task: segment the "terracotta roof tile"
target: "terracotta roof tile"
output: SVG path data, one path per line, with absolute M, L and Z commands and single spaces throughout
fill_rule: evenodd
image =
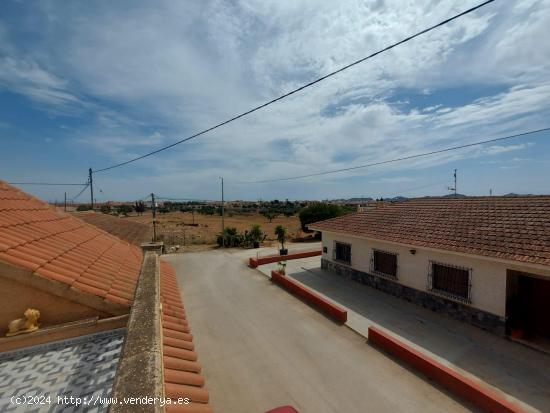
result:
M 211 413 L 212 409 L 208 405 L 209 398 L 208 393 L 204 386 L 204 377 L 200 375 L 201 367 L 197 360 L 194 343 L 192 341 L 193 337 L 189 332 L 189 328 L 181 300 L 179 288 L 176 280 L 174 271 L 170 265 L 161 260 L 160 265 L 161 285 L 162 321 L 163 347 L 163 356 L 165 391 L 166 396 L 173 399 L 182 398 L 189 398 L 192 402 L 188 405 L 166 406 L 166 412 L 182 412 Z
M 331 232 L 342 233 L 407 244 L 493 257 L 517 261 L 550 265 L 550 196 L 518 196 L 512 197 L 425 198 L 413 199 L 383 206 L 367 211 L 322 221 L 309 225 L 312 229 Z
M 130 306 L 140 271 L 142 256 L 140 249 L 70 215 L 62 212 L 12 186 L 0 180 L 0 259 L 13 265 L 25 268 L 40 276 L 64 283 L 74 289 L 102 297 L 109 301 Z

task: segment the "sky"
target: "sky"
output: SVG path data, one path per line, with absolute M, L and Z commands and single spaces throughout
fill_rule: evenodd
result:
M 0 179 L 12 182 L 28 181 L 86 183 L 88 168 L 100 169 L 152 151 L 228 119 L 479 3 L 480 1 L 329 0 L 141 1 L 3 1 L 0 5 Z M 518 193 L 550 194 L 550 132 L 545 132 L 516 139 L 375 167 L 293 181 L 255 184 L 248 181 L 283 178 L 381 161 L 550 126 L 550 0 L 498 0 L 484 8 L 352 68 L 273 105 L 191 141 L 129 165 L 93 175 L 97 201 L 139 199 L 152 192 L 170 198 L 219 199 L 220 178 L 224 178 L 226 199 L 326 199 L 358 197 L 446 195 L 453 184 L 452 171 L 458 168 L 458 192 L 471 195 Z M 79 187 L 20 187 L 51 202 L 78 195 Z M 87 191 L 77 201 L 90 199 Z

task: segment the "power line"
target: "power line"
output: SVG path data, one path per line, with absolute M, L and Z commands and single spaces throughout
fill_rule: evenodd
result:
M 433 187 L 445 184 L 449 181 L 448 180 L 444 180 L 442 181 L 436 182 L 429 184 L 414 187 L 401 190 L 391 191 L 398 195 L 409 192 Z
M 375 166 L 401 161 L 437 154 L 474 146 L 521 137 L 550 130 L 550 126 L 540 129 L 521 133 L 513 135 L 486 140 L 476 142 L 429 152 L 387 160 L 345 168 L 325 171 L 309 174 L 289 177 L 265 180 L 234 182 L 240 184 L 251 184 L 266 183 L 295 180 L 337 173 L 365 168 Z
M 73 203 L 88 187 L 89 185 L 89 181 L 85 186 L 76 196 L 71 199 Z
M 183 198 L 167 197 L 160 196 L 155 194 L 155 196 L 157 200 L 170 201 L 183 201 L 181 202 L 187 201 L 206 202 L 217 202 L 219 201 L 215 201 L 203 199 Z
M 48 186 L 80 186 L 89 185 L 86 183 L 55 183 L 35 182 L 8 182 L 8 184 L 17 185 L 27 185 Z
M 443 21 L 439 23 L 414 34 L 369 55 L 351 63 L 299 87 L 252 109 L 240 114 L 209 128 L 156 150 L 126 161 L 107 167 L 93 171 L 95 173 L 107 171 L 142 159 L 158 153 L 198 137 L 259 110 L 277 102 L 318 83 L 341 72 L 394 48 L 413 39 L 429 32 L 463 16 L 483 7 L 495 0 L 488 0 L 480 4 Z

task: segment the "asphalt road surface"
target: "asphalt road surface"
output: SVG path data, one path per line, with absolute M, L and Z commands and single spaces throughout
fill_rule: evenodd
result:
M 462 412 L 471 410 L 447 393 L 366 343 L 365 339 L 346 327 L 338 325 L 270 282 L 266 276 L 246 266 L 242 257 L 230 252 L 215 250 L 203 252 L 172 255 L 162 257 L 174 265 L 182 293 L 182 297 L 214 410 L 221 413 L 261 413 L 278 406 L 290 404 L 301 413 L 370 412 Z

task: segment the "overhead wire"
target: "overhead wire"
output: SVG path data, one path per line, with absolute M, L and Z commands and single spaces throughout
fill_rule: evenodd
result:
M 254 184 L 278 182 L 295 180 L 338 173 L 355 170 L 397 162 L 443 153 L 475 146 L 517 138 L 550 130 L 550 127 L 545 127 L 540 129 L 529 131 L 507 136 L 479 141 L 472 143 L 460 145 L 452 147 L 418 154 L 380 161 L 344 168 L 329 170 L 308 174 L 280 178 L 252 181 L 236 181 L 235 184 Z
M 425 29 L 420 31 L 401 40 L 342 67 L 282 95 L 267 102 L 206 129 L 168 145 L 134 158 L 106 167 L 92 171 L 93 173 L 97 173 L 106 171 L 123 166 L 156 154 L 198 137 L 268 106 L 273 104 L 303 90 L 323 81 L 335 75 L 387 51 L 416 38 L 477 10 L 491 3 L 496 0 L 488 0 L 480 4 L 464 11 Z
M 56 183 L 36 182 L 8 182 L 8 184 L 15 185 L 26 185 L 47 186 L 83 186 L 88 184 L 86 183 Z

